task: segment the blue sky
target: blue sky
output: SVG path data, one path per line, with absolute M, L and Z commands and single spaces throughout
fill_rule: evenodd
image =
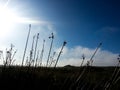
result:
M 119 9 L 120 11 L 119 1 L 117 0 L 75 0 L 35 0 L 34 2 L 29 0 L 26 0 L 26 3 L 29 3 L 30 8 L 35 9 L 35 15 L 32 15 L 39 18 L 40 17 L 45 20 L 50 21 L 53 23 L 59 35 L 60 36 L 61 36 L 69 42 L 68 46 L 80 45 L 89 47 L 93 48 L 97 45 L 96 44 L 102 41 L 103 43 L 103 48 L 109 50 L 113 52 L 120 52 L 120 46 L 119 48 L 120 42 L 119 38 L 120 30 L 120 18 L 120 14 Z
M 65 39 L 68 43 L 65 49 L 65 53 L 63 53 L 62 61 L 61 64 L 63 64 L 67 58 L 67 60 L 71 63 L 66 63 L 75 65 L 73 63 L 76 59 L 76 63 L 81 60 L 78 59 L 80 59 L 82 54 L 85 53 L 87 58 L 90 58 L 91 54 L 100 42 L 104 42 L 98 54 L 99 56 L 105 53 L 105 55 L 111 56 L 111 63 L 107 64 L 109 62 L 108 58 L 102 58 L 103 56 L 99 57 L 98 62 L 96 65 L 100 65 L 99 63 L 101 62 L 100 59 L 106 59 L 106 61 L 104 65 L 112 65 L 116 64 L 112 60 L 115 59 L 120 52 L 120 39 L 119 41 L 120 33 L 120 14 L 119 10 L 120 10 L 119 0 L 4 0 L 5 2 L 10 1 L 7 5 L 8 8 L 14 10 L 21 17 L 27 18 L 31 20 L 24 23 L 19 23 L 15 24 L 12 28 L 13 31 L 9 37 L 0 39 L 4 41 L 4 45 L 2 42 L 1 44 L 1 48 L 3 45 L 8 47 L 10 43 L 13 43 L 19 51 L 18 53 L 22 53 L 24 51 L 20 50 L 23 49 L 25 43 L 26 37 L 28 30 L 28 24 L 31 23 L 32 25 L 32 33 L 30 37 L 31 38 L 35 33 L 40 32 L 42 38 L 46 38 L 47 40 L 47 36 L 49 36 L 51 32 L 54 32 L 56 36 L 54 46 L 55 44 L 55 50 L 59 49 L 59 48 Z M 50 43 L 48 39 L 48 46 L 46 46 L 47 49 Z M 77 56 L 73 58 L 74 54 L 75 52 Z M 84 52 L 79 55 L 80 51 Z M 38 23 L 33 23 L 33 21 L 35 21 Z M 69 58 L 65 56 L 68 54 Z M 17 55 L 21 58 L 20 54 Z M 14 31 L 15 35 L 12 35 Z M 30 44 L 32 40 L 30 40 L 29 43 Z M 30 46 L 29 44 L 28 48 L 29 50 Z M 88 52 L 92 52 L 90 53 L 88 55 Z M 19 42 L 18 40 L 19 37 Z

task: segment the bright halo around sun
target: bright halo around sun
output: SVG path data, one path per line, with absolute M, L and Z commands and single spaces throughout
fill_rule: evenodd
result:
M 39 20 L 34 20 L 28 17 L 29 18 L 26 18 L 22 16 L 22 17 L 18 14 L 21 14 L 16 11 L 17 10 L 15 7 L 15 10 L 9 7 L 8 9 L 7 4 L 9 3 L 1 5 L 0 6 L 0 39 L 3 38 L 5 38 L 11 34 L 13 34 L 14 31 L 13 30 L 14 26 L 17 26 L 15 25 L 19 23 L 26 24 L 32 24 L 30 23 L 35 24 L 43 24 L 47 22 L 37 21 Z
M 11 30 L 14 25 L 19 19 L 20 18 L 16 15 L 18 14 L 12 11 L 8 8 L 0 8 L 0 37 L 5 37 L 11 33 L 9 32 L 13 31 Z

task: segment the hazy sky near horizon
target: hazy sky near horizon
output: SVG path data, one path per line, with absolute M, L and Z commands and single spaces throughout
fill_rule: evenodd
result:
M 24 49 L 29 26 L 29 24 L 32 24 L 30 37 L 27 50 L 26 56 L 29 56 L 29 52 L 31 48 L 32 39 L 33 35 L 37 34 L 38 32 L 40 33 L 39 44 L 38 46 L 40 51 L 42 47 L 42 40 L 46 38 L 46 46 L 45 48 L 46 52 L 46 56 L 44 56 L 44 63 L 46 62 L 47 58 L 46 59 L 47 56 L 50 44 L 50 40 L 48 39 L 49 35 L 53 32 L 55 35 L 54 47 L 52 51 L 52 52 L 57 51 L 58 51 L 62 44 L 65 39 L 67 42 L 67 46 L 66 46 L 62 55 L 59 62 L 58 61 L 59 65 L 71 64 L 72 65 L 80 65 L 81 59 L 82 54 L 85 54 L 86 58 L 86 61 L 89 60 L 95 49 L 101 41 L 103 44 L 95 58 L 95 65 L 115 65 L 117 56 L 120 52 L 120 4 L 119 6 L 120 2 L 119 0 L 0 0 L 0 8 L 4 6 L 5 7 L 7 11 L 5 12 L 0 11 L 0 14 L 4 13 L 0 17 L 1 21 L 0 22 L 1 26 L 0 27 L 0 49 L 5 51 L 5 49 L 10 47 L 11 42 L 14 46 L 15 44 L 15 49 L 17 49 L 16 59 L 18 58 L 19 60 L 15 62 L 21 62 Z M 7 15 L 10 13 L 5 13 L 8 11 L 13 13 L 9 15 Z M 4 19 L 4 17 L 7 17 L 10 16 L 10 18 Z

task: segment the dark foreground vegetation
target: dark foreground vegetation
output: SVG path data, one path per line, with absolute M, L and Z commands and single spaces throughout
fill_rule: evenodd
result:
M 82 73 L 85 67 L 80 67 L 82 68 L 69 66 L 58 68 L 51 68 L 39 67 L 35 68 L 31 67 L 21 67 L 17 66 L 5 67 L 1 66 L 0 69 L 0 86 L 1 90 L 9 89 L 14 90 L 12 89 L 20 90 L 27 89 L 40 90 L 105 90 L 105 85 L 107 81 L 108 83 L 112 75 L 115 68 L 116 67 L 89 67 L 90 69 L 85 70 L 84 74 L 79 78 L 78 78 Z M 120 80 L 113 85 L 108 89 L 110 90 L 120 90 Z M 78 81 L 76 80 L 79 79 Z M 120 77 L 120 74 L 119 75 Z

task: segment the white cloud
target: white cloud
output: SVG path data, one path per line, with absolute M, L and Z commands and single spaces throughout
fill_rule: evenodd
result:
M 65 47 L 63 52 L 58 63 L 59 66 L 70 65 L 80 66 L 82 61 L 82 56 L 84 53 L 85 57 L 85 61 L 84 63 L 85 65 L 87 61 L 90 60 L 90 59 L 93 54 L 95 50 L 96 49 L 93 49 L 85 47 L 79 46 L 78 46 L 71 48 Z M 94 60 L 93 65 L 102 66 L 113 66 L 117 64 L 117 55 L 119 55 L 106 50 L 102 50 L 100 48 L 93 59 Z
M 5 53 L 5 49 L 9 47 L 11 43 L 15 45 L 15 49 L 19 50 L 18 51 L 16 54 L 15 59 L 16 59 L 16 63 L 21 63 L 24 48 L 27 35 L 28 31 L 28 26 L 22 25 L 18 25 L 18 28 L 17 26 L 14 28 L 13 29 L 14 32 L 7 38 L 4 39 L 0 38 L 1 42 L 0 43 L 0 50 L 4 50 Z M 40 51 L 41 52 L 42 45 L 43 43 L 43 39 L 45 39 L 46 40 L 44 54 L 43 63 L 46 64 L 47 59 L 50 46 L 50 42 L 52 41 L 48 39 L 49 35 L 51 35 L 52 31 L 55 35 L 55 40 L 57 36 L 58 36 L 53 24 L 49 23 L 45 23 L 41 24 L 36 24 L 38 25 L 33 24 L 31 30 L 31 32 L 28 45 L 26 56 L 29 56 L 29 52 L 31 48 L 32 38 L 35 34 L 39 33 L 39 39 L 38 48 Z M 58 66 L 62 66 L 70 64 L 70 65 L 74 65 L 79 66 L 81 65 L 82 57 L 83 53 L 85 56 L 85 60 L 84 64 L 89 60 L 93 53 L 94 53 L 95 49 L 93 49 L 85 47 L 79 46 L 75 46 L 77 47 L 68 48 L 70 47 L 65 47 L 61 56 L 58 62 Z M 94 62 L 93 65 L 104 66 L 109 66 L 116 65 L 117 61 L 117 56 L 118 54 L 110 52 L 110 51 L 99 49 L 94 58 L 93 57 Z M 59 44 L 54 42 L 53 48 L 51 54 L 52 55 L 55 50 L 57 53 L 55 57 L 56 59 L 61 48 L 55 48 L 60 45 Z M 1 64 L 4 61 L 0 61 Z M 14 36 L 13 34 L 14 33 Z

